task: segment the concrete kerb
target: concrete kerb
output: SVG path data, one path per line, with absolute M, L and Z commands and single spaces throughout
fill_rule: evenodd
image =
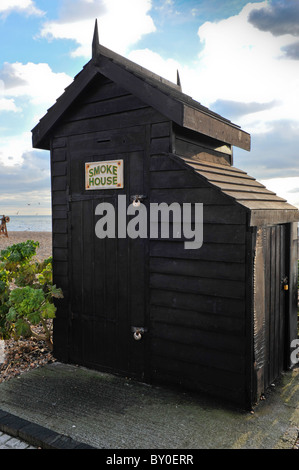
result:
M 35 447 L 39 447 L 43 449 L 95 449 L 95 448 L 87 444 L 82 443 L 75 440 L 70 437 L 63 435 L 39 425 L 28 421 L 24 419 L 2 410 L 0 410 L 0 431 L 12 436 L 20 439 Z

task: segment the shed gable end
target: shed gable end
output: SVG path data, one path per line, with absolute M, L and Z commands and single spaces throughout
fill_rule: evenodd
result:
M 250 135 L 240 129 L 240 127 L 205 107 L 181 91 L 181 86 L 172 83 L 98 44 L 98 38 L 96 33 L 93 43 L 93 56 L 91 61 L 86 64 L 81 72 L 77 75 L 72 83 L 32 131 L 33 137 L 33 147 L 49 149 L 49 142 L 48 135 L 52 132 L 54 127 L 68 110 L 72 104 L 85 89 L 97 74 L 101 74 L 117 84 L 164 116 L 178 125 L 224 142 L 229 145 L 233 145 L 250 150 Z

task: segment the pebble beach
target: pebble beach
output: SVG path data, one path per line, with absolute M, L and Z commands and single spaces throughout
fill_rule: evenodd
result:
M 8 233 L 8 237 L 0 234 L 0 251 L 8 247 L 8 246 L 29 240 L 38 241 L 40 246 L 37 249 L 36 258 L 40 261 L 47 258 L 52 255 L 52 232 L 46 232 L 24 231 L 13 231 Z

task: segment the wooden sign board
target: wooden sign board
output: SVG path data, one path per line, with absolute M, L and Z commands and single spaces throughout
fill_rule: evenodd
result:
M 123 160 L 112 160 L 114 161 L 91 162 L 85 163 L 85 189 L 88 190 L 113 189 L 120 189 L 124 187 L 123 168 Z

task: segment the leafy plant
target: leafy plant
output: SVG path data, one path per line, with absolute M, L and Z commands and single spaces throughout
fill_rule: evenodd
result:
M 51 350 L 53 349 L 52 332 L 52 320 L 55 318 L 56 308 L 54 304 L 54 298 L 63 298 L 62 290 L 53 285 L 52 274 L 52 258 L 48 258 L 42 262 L 34 261 L 33 258 L 40 243 L 30 240 L 26 240 L 28 241 L 13 245 L 1 251 L 0 258 L 0 338 L 5 339 L 12 337 L 16 338 L 32 336 L 45 341 Z M 36 332 L 34 327 L 38 325 L 42 326 L 42 334 Z

